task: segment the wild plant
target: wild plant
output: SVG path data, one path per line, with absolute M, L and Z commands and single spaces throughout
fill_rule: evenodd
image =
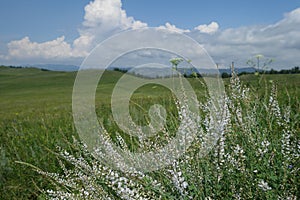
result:
M 44 190 L 48 199 L 295 199 L 299 194 L 299 152 L 300 146 L 299 133 L 297 127 L 297 116 L 291 115 L 291 105 L 282 106 L 277 99 L 277 91 L 276 84 L 272 82 L 268 97 L 261 98 L 242 83 L 233 70 L 231 79 L 226 91 L 225 103 L 221 113 L 213 113 L 217 116 L 221 116 L 220 121 L 210 116 L 211 109 L 210 100 L 200 106 L 202 115 L 198 120 L 198 127 L 190 127 L 188 117 L 184 112 L 185 108 L 177 107 L 180 112 L 179 119 L 185 121 L 185 127 L 187 131 L 195 131 L 197 137 L 185 154 L 168 166 L 157 171 L 147 173 L 132 169 L 127 171 L 113 169 L 98 160 L 89 152 L 84 144 L 74 140 L 74 154 L 69 153 L 62 149 L 59 150 L 61 172 L 51 173 L 36 169 L 41 174 L 49 178 L 54 184 L 53 188 Z M 216 130 L 214 126 L 217 122 L 220 126 L 220 136 L 209 152 L 204 152 L 210 144 L 208 139 Z M 117 144 L 125 151 L 130 151 L 127 140 L 121 134 L 116 133 Z M 144 149 L 153 150 L 161 147 L 155 145 L 155 141 L 147 140 L 139 146 Z M 173 135 L 168 133 L 168 128 L 164 128 L 162 132 L 168 142 Z M 110 133 L 107 133 L 107 139 L 111 143 Z

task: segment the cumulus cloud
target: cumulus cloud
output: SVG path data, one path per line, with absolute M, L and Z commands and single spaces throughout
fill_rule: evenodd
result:
M 89 3 L 85 8 L 85 13 L 83 25 L 86 27 L 93 28 L 99 28 L 99 27 L 104 31 L 111 31 L 115 29 L 119 29 L 124 30 L 131 28 L 138 28 L 145 27 L 148 25 L 147 24 L 140 21 L 136 21 L 133 17 L 128 17 L 125 10 L 122 9 L 122 4 L 120 0 L 96 0 L 94 1 Z
M 186 30 L 178 28 L 174 25 L 173 25 L 168 22 L 163 26 L 159 26 L 158 29 L 164 29 L 168 30 L 172 32 L 184 33 L 188 33 L 191 31 L 187 29 Z
M 76 52 L 83 52 L 83 56 L 84 55 L 93 48 L 95 43 L 98 43 L 108 37 L 116 33 L 124 30 L 133 29 L 143 28 L 147 27 L 147 24 L 138 20 L 136 20 L 132 17 L 128 17 L 125 10 L 122 9 L 122 4 L 121 0 L 94 0 L 88 4 L 85 8 L 85 14 L 83 24 L 83 28 L 79 30 L 81 36 L 75 40 L 73 45 Z
M 195 30 L 197 30 L 201 32 L 202 33 L 212 34 L 218 31 L 219 27 L 219 24 L 216 22 L 211 22 L 211 23 L 207 25 L 207 24 L 197 26 L 196 28 L 195 26 Z
M 25 37 L 21 40 L 11 41 L 8 45 L 9 56 L 15 58 L 37 58 L 41 57 L 48 58 L 65 58 L 72 57 L 72 54 L 70 45 L 63 40 L 65 40 L 64 36 L 63 36 L 54 40 L 42 43 L 31 42 L 29 38 L 30 37 Z

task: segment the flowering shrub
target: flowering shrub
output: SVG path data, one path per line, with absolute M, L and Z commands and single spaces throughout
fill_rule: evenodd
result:
M 261 99 L 248 88 L 241 84 L 238 76 L 233 72 L 227 91 L 226 104 L 223 110 L 222 131 L 217 143 L 208 154 L 202 157 L 203 153 L 200 151 L 207 142 L 204 137 L 214 131 L 211 124 L 216 123 L 210 116 L 208 109 L 209 101 L 202 107 L 205 115 L 199 123 L 199 127 L 204 127 L 204 133 L 195 128 L 197 136 L 192 145 L 182 157 L 169 166 L 154 172 L 144 173 L 138 170 L 129 172 L 119 171 L 108 167 L 93 157 L 84 144 L 74 140 L 74 147 L 76 151 L 72 154 L 60 149 L 59 154 L 61 158 L 60 165 L 64 173 L 52 173 L 36 170 L 53 181 L 54 187 L 44 191 L 48 199 L 157 199 L 295 199 L 299 193 L 299 151 L 300 147 L 299 132 L 297 134 L 297 127 L 296 116 L 292 115 L 290 106 L 280 106 L 278 102 L 276 85 L 272 83 L 270 92 L 267 98 Z M 129 151 L 126 140 L 119 133 L 116 138 L 123 150 Z M 155 149 L 155 143 L 147 141 L 148 149 Z

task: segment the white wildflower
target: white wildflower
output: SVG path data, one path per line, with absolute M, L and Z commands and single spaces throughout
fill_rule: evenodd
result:
M 272 189 L 268 184 L 268 183 L 263 180 L 262 180 L 258 183 L 258 187 L 262 189 L 263 191 L 267 191 Z

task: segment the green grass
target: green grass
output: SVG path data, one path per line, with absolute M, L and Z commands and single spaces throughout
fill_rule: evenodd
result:
M 40 194 L 40 189 L 50 187 L 49 182 L 30 168 L 15 162 L 20 161 L 32 164 L 46 171 L 53 172 L 59 172 L 58 162 L 54 152 L 58 146 L 71 150 L 69 142 L 76 133 L 72 118 L 72 94 L 73 84 L 76 76 L 76 72 L 61 72 L 43 71 L 38 69 L 30 68 L 23 69 L 15 68 L 0 67 L 0 185 L 0 199 L 36 199 Z M 278 86 L 278 98 L 280 103 L 285 104 L 290 104 L 295 115 L 299 112 L 299 101 L 300 93 L 299 89 L 300 81 L 300 74 L 282 75 L 265 75 L 260 77 L 252 75 L 245 75 L 241 77 L 241 81 L 250 87 L 261 99 L 270 91 L 269 84 L 270 80 L 274 81 Z M 170 92 L 165 88 L 157 86 L 154 91 L 153 85 L 147 85 L 137 90 L 132 98 L 131 111 L 137 115 L 132 117 L 139 123 L 140 118 L 147 119 L 147 109 L 154 103 L 162 103 L 168 106 L 170 112 L 175 113 L 173 100 L 170 96 Z M 116 82 L 122 75 L 122 73 L 113 71 L 105 72 L 104 78 L 100 82 L 97 90 L 96 101 L 97 113 L 108 130 L 116 130 L 117 126 L 113 122 L 110 109 L 110 99 L 112 90 Z M 194 79 L 190 79 L 191 84 L 196 89 L 199 99 L 203 99 L 204 95 L 203 89 L 198 81 Z M 227 85 L 230 79 L 225 79 Z

